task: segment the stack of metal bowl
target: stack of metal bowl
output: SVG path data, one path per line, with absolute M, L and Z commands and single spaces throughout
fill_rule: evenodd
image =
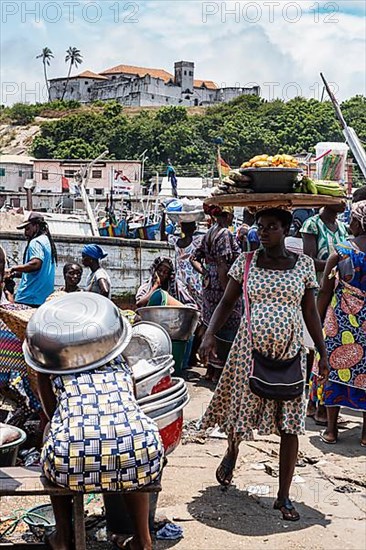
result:
M 52 374 L 65 374 L 91 370 L 103 365 L 120 355 L 131 339 L 132 331 L 130 324 L 121 314 L 119 309 L 106 298 L 95 293 L 81 292 L 66 295 L 48 302 L 39 308 L 31 318 L 27 326 L 26 336 L 23 346 L 24 355 L 27 362 L 35 371 Z

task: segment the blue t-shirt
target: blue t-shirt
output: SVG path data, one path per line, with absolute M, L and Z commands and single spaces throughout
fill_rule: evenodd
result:
M 30 273 L 23 273 L 21 279 L 16 295 L 15 302 L 20 303 L 39 306 L 43 304 L 51 293 L 54 291 L 55 269 L 55 262 L 52 262 L 52 253 L 49 240 L 46 235 L 42 235 L 31 240 L 29 244 L 24 263 L 28 263 L 31 259 L 38 259 L 42 261 L 42 265 L 40 270 Z

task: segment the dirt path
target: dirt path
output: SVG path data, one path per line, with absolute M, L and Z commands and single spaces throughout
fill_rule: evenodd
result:
M 280 513 L 272 508 L 277 486 L 278 452 L 279 446 L 277 437 L 264 438 L 259 436 L 252 442 L 242 444 L 233 486 L 226 490 L 220 489 L 215 479 L 215 470 L 225 449 L 225 440 L 211 438 L 182 445 L 171 455 L 163 477 L 163 491 L 159 497 L 159 512 L 165 514 L 184 529 L 184 538 L 178 541 L 157 541 L 153 547 L 157 550 L 165 550 L 174 546 L 178 550 L 226 550 L 267 548 L 271 550 L 290 549 L 318 550 L 322 549 L 343 550 L 360 550 L 366 547 L 365 510 L 366 463 L 365 452 L 359 445 L 361 416 L 350 411 L 344 414 L 349 421 L 349 428 L 341 432 L 339 443 L 335 446 L 328 446 L 322 443 L 318 436 L 320 428 L 309 418 L 307 434 L 300 441 L 301 457 L 291 495 L 301 515 L 300 522 L 294 523 L 281 521 Z M 202 371 L 196 370 L 188 384 L 192 401 L 185 410 L 185 421 L 198 420 L 208 402 L 213 391 L 201 377 Z M 30 507 L 37 504 L 31 499 L 4 499 L 1 504 L 1 517 L 17 507 Z M 95 550 L 109 550 L 113 547 L 107 542 L 97 542 L 90 531 L 88 548 Z M 266 486 L 268 494 L 260 497 L 247 495 L 246 487 L 254 485 Z M 101 500 L 100 496 L 88 506 L 91 513 L 101 514 Z M 11 540 L 26 536 L 24 527 L 18 527 Z M 355 492 L 343 493 L 334 489 L 344 487 Z M 186 440 L 194 440 L 194 435 Z

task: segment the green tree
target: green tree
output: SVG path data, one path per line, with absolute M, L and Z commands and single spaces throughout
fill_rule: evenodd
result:
M 67 79 L 62 95 L 61 100 L 63 100 L 66 92 L 70 77 L 72 68 L 75 64 L 75 68 L 77 68 L 83 61 L 82 56 L 80 50 L 75 47 L 70 46 L 66 52 L 65 62 L 70 64 L 69 65 Z
M 97 156 L 102 152 L 102 148 L 88 143 L 82 139 L 78 138 L 72 138 L 59 143 L 54 152 L 54 158 L 65 159 L 91 159 Z
M 55 146 L 54 141 L 50 138 L 45 138 L 39 135 L 35 137 L 35 138 L 32 144 L 31 152 L 34 157 L 38 159 L 49 159 L 54 158 Z
M 50 66 L 51 59 L 55 58 L 54 57 L 53 52 L 48 47 L 44 47 L 46 48 L 43 48 L 41 54 L 37 55 L 36 58 L 37 59 L 41 58 L 43 63 L 44 75 L 46 86 L 47 91 L 48 101 L 50 101 L 50 90 L 47 73 L 47 66 Z

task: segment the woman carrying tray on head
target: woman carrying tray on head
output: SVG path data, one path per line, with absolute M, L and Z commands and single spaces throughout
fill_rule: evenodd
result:
M 322 286 L 318 298 L 318 307 L 321 318 L 324 322 L 325 341 L 329 359 L 330 371 L 329 378 L 324 388 L 324 399 L 327 412 L 327 428 L 322 432 L 321 437 L 324 442 L 330 444 L 336 444 L 338 436 L 337 421 L 341 405 L 352 409 L 363 411 L 363 427 L 360 445 L 366 447 L 366 336 L 365 332 L 366 312 L 366 201 L 353 203 L 350 228 L 354 236 L 354 240 L 347 240 L 335 247 L 336 251 L 329 258 L 326 265 Z
M 203 276 L 202 309 L 203 324 L 207 327 L 209 324 L 216 307 L 223 295 L 228 282 L 228 275 L 229 269 L 241 252 L 233 234 L 228 230 L 233 218 L 233 211 L 232 207 L 204 206 L 206 213 L 212 216 L 215 222 L 205 235 L 200 245 L 196 250 L 191 259 L 193 267 Z M 238 300 L 230 315 L 217 336 L 228 341 L 233 341 L 240 323 L 242 308 L 241 300 Z M 223 364 L 216 358 L 208 364 L 206 379 L 217 381 L 220 375 Z
M 327 359 L 319 315 L 316 309 L 314 291 L 317 287 L 317 283 L 313 261 L 307 256 L 294 254 L 286 249 L 284 242 L 293 218 L 289 212 L 277 209 L 267 209 L 258 213 L 256 219 L 262 247 L 253 253 L 243 253 L 236 261 L 229 272 L 229 281 L 224 294 L 212 317 L 201 348 L 202 355 L 208 359 L 215 351 L 215 335 L 226 320 L 242 294 L 244 279 L 246 283 L 243 295 L 248 298 L 249 308 L 242 320 L 220 380 L 210 404 L 202 419 L 202 429 L 218 425 L 228 436 L 228 449 L 216 472 L 217 481 L 225 487 L 230 484 L 237 459 L 240 441 L 253 439 L 253 430 L 257 430 L 259 435 L 277 434 L 281 437 L 279 488 L 274 508 L 280 510 L 285 520 L 294 521 L 299 520 L 299 515 L 289 498 L 289 492 L 298 453 L 298 435 L 305 434 L 305 411 L 306 405 L 304 384 L 300 384 L 298 396 L 291 400 L 265 399 L 253 393 L 249 385 L 249 379 L 253 366 L 253 350 L 257 351 L 273 364 L 274 371 L 276 362 L 297 360 L 297 367 L 300 371 L 300 377 L 305 378 L 306 366 L 306 357 L 303 345 L 303 328 L 300 312 L 301 307 L 305 322 L 320 354 L 319 368 L 323 377 L 327 376 Z

